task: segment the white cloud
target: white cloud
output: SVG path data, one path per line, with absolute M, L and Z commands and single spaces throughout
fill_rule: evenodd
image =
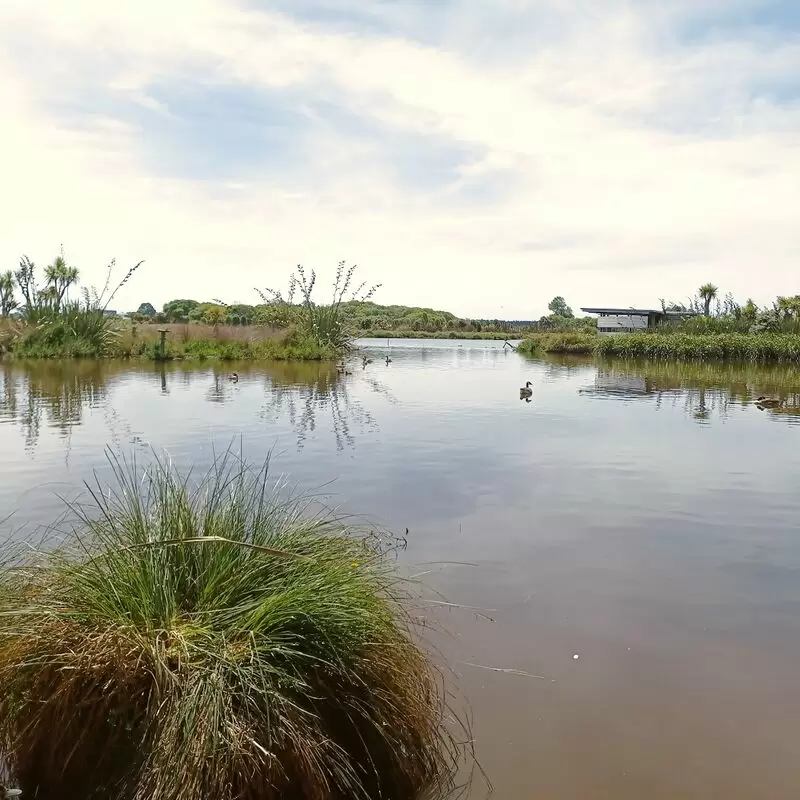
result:
M 401 26 L 397 3 L 390 24 L 405 35 L 354 33 L 210 0 L 102 3 L 91 0 L 54 5 L 0 0 L 2 108 L 0 167 L 6 183 L 0 239 L 1 263 L 13 266 L 22 251 L 41 261 L 51 258 L 61 241 L 91 281 L 102 282 L 104 264 L 115 254 L 122 265 L 145 258 L 148 263 L 119 300 L 122 307 L 184 295 L 248 300 L 253 285 L 276 285 L 298 261 L 325 272 L 343 257 L 363 264 L 365 277 L 385 283 L 379 300 L 433 304 L 466 314 L 529 317 L 542 313 L 551 296 L 564 293 L 573 304 L 653 304 L 660 297 L 683 297 L 708 278 L 738 295 L 765 302 L 778 293 L 794 292 L 800 248 L 800 105 L 800 38 L 788 31 L 756 35 L 746 27 L 685 43 L 678 27 L 700 12 L 724 13 L 710 3 L 679 4 L 554 2 L 456 3 L 438 41 L 428 29 L 415 38 L 408 31 L 426 19 L 412 3 Z M 334 97 L 349 110 L 382 127 L 407 133 L 412 143 L 445 138 L 475 154 L 455 172 L 451 185 L 413 185 L 397 176 L 397 153 L 381 140 L 367 140 L 316 122 L 310 105 L 308 132 L 298 131 L 305 158 L 302 168 L 278 174 L 257 164 L 246 178 L 177 178 L 146 157 L 160 146 L 153 133 L 93 101 L 98 85 L 118 100 L 169 115 L 174 111 L 150 92 L 155 82 L 169 82 L 175 92 L 187 82 L 292 90 L 298 98 Z M 509 46 L 478 31 L 489 10 L 512 31 Z M 69 101 L 84 92 L 86 109 L 70 114 Z M 545 39 L 535 24 L 544 19 L 553 36 Z M 36 42 L 27 59 L 19 42 Z

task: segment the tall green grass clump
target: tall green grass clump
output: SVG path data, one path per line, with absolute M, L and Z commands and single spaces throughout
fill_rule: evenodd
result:
M 443 724 L 444 705 L 437 675 L 413 637 L 404 597 L 379 547 L 298 499 L 269 482 L 267 468 L 252 471 L 228 454 L 195 486 L 158 459 L 145 473 L 113 458 L 114 484 L 89 486 L 90 503 L 71 507 L 75 525 L 58 548 L 33 552 L 0 573 L 0 755 L 27 796 L 42 798 L 137 800 L 344 800 L 348 798 L 407 800 L 421 796 L 444 797 L 451 789 L 457 751 Z
M 380 283 L 368 288 L 365 281 L 352 289 L 356 268 L 355 264 L 345 270 L 345 261 L 340 261 L 334 278 L 332 301 L 328 304 L 318 304 L 314 299 L 314 291 L 316 284 L 316 273 L 313 269 L 308 276 L 302 265 L 298 265 L 296 274 L 290 275 L 288 296 L 284 298 L 280 292 L 272 289 L 256 290 L 264 303 L 279 310 L 285 311 L 288 319 L 296 320 L 299 331 L 307 335 L 319 346 L 332 349 L 336 355 L 344 353 L 352 349 L 353 333 L 346 324 L 346 309 L 342 308 L 342 302 L 368 302 L 379 288 Z M 299 289 L 301 297 L 300 304 L 294 305 L 294 297 Z
M 45 289 L 37 288 L 35 280 L 35 266 L 28 258 L 23 258 L 20 269 L 16 274 L 26 300 L 22 310 L 24 324 L 18 329 L 16 337 L 7 347 L 15 356 L 32 358 L 99 357 L 114 355 L 119 335 L 119 321 L 105 312 L 118 292 L 131 278 L 143 262 L 139 262 L 129 269 L 110 294 L 108 292 L 115 260 L 109 265 L 105 285 L 100 293 L 84 287 L 82 301 L 69 301 L 65 294 L 70 285 L 77 281 L 78 269 L 67 267 L 62 255 L 45 273 L 57 276 Z M 60 285 L 57 277 L 61 272 L 66 276 Z

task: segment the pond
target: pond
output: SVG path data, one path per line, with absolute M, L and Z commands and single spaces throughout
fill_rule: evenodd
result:
M 800 370 L 746 366 L 602 364 L 576 359 L 528 360 L 493 341 L 394 341 L 360 343 L 373 362 L 364 367 L 354 358 L 351 376 L 321 364 L 194 366 L 98 362 L 0 364 L 0 518 L 5 532 L 19 537 L 54 519 L 96 470 L 105 475 L 106 445 L 146 462 L 152 449 L 165 450 L 178 465 L 201 469 L 232 442 L 252 462 L 271 454 L 273 468 L 340 508 L 398 532 L 410 531 L 400 568 L 417 576 L 440 601 L 428 609 L 440 625 L 433 642 L 457 674 L 453 684 L 467 701 L 477 755 L 499 798 L 536 797 L 583 800 L 793 797 L 800 785 L 796 719 L 800 696 Z M 759 410 L 751 399 L 761 394 L 787 400 L 783 408 Z M 487 784 L 477 776 L 470 797 L 485 797 Z M 533 381 L 532 401 L 520 401 L 519 386 Z M 241 375 L 237 384 L 226 379 L 231 368 Z

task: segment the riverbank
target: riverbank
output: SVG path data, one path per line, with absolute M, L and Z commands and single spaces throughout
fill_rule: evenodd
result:
M 523 334 L 518 331 L 513 333 L 509 332 L 483 331 L 466 331 L 454 330 L 433 332 L 409 330 L 360 330 L 355 334 L 357 338 L 368 339 L 433 339 L 514 341 L 520 339 Z
M 0 332 L 0 356 L 17 359 L 48 359 L 52 360 L 80 358 L 108 359 L 141 359 L 147 361 L 169 361 L 174 360 L 203 361 L 207 360 L 234 361 L 277 360 L 316 361 L 334 360 L 342 354 L 336 348 L 320 344 L 308 335 L 294 329 L 280 330 L 256 326 L 218 326 L 191 324 L 157 326 L 149 325 L 131 325 L 123 322 L 101 329 L 96 336 L 70 330 L 49 330 L 40 326 L 8 325 Z M 166 331 L 165 347 L 162 352 L 160 341 L 160 330 Z
M 711 335 L 698 335 L 678 333 L 657 333 L 623 334 L 602 337 L 590 334 L 540 334 L 529 337 L 519 345 L 518 351 L 524 354 L 549 353 L 564 353 L 583 354 L 617 358 L 640 358 L 654 360 L 704 361 L 731 361 L 788 364 L 800 364 L 800 335 L 763 333 L 755 334 L 726 333 Z

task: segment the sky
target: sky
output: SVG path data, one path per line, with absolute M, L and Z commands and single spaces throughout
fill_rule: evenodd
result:
M 662 299 L 684 301 L 705 281 L 760 304 L 800 291 L 800 2 L 796 0 L 273 0 L 69 0 L 0 0 L 0 173 L 5 183 L 0 211 L 0 269 L 15 268 L 22 253 L 45 265 L 63 248 L 86 282 L 102 286 L 112 257 L 119 277 L 140 259 L 146 262 L 113 302 L 122 311 L 179 297 L 256 303 L 255 287 L 285 288 L 296 263 L 317 271 L 324 301 L 338 261 L 358 264 L 360 279 L 382 284 L 375 301 L 439 307 L 470 317 L 537 318 L 554 295 L 563 295 L 572 306 L 655 306 Z

